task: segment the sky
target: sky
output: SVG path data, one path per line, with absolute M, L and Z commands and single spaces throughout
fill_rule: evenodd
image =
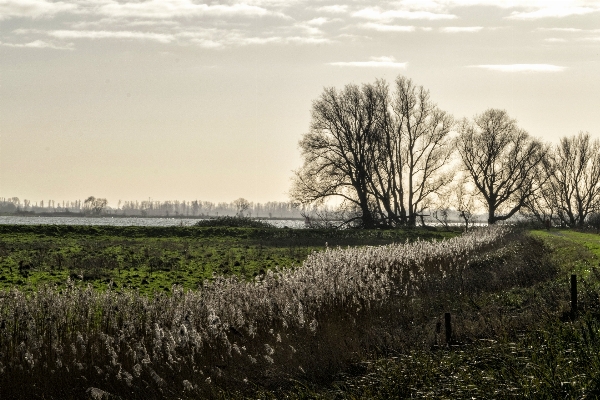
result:
M 502 0 L 401 0 L 397 1 L 275 0 L 218 1 L 196 0 L 86 0 L 64 1 L 34 0 L 0 0 L 0 197 L 56 201 L 103 197 L 113 206 L 120 200 L 199 200 L 230 202 L 240 197 L 256 202 L 287 201 L 293 171 L 302 165 L 298 142 L 309 129 L 311 104 L 326 88 L 384 80 L 391 84 L 400 74 L 427 88 L 438 106 L 458 118 L 471 117 L 489 108 L 502 108 L 533 136 L 550 142 L 585 131 L 600 139 L 600 1 Z

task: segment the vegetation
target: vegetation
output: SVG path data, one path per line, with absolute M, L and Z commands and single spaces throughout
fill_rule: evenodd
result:
M 231 227 L 266 228 L 272 228 L 272 225 L 266 222 L 254 219 L 248 217 L 232 216 L 223 216 L 211 219 L 201 220 L 196 223 L 196 226 L 203 227 L 216 227 L 220 226 Z
M 465 120 L 459 127 L 459 134 L 457 140 L 457 148 L 466 171 L 477 191 L 483 199 L 488 211 L 488 223 L 493 224 L 499 221 L 507 220 L 518 212 L 534 194 L 538 188 L 535 172 L 543 162 L 548 152 L 541 142 L 531 138 L 527 132 L 518 128 L 515 120 L 510 119 L 506 111 L 490 109 L 478 116 L 471 122 Z M 505 212 L 501 214 L 497 213 L 504 208 Z
M 591 215 L 600 211 L 600 141 L 592 139 L 587 133 L 561 139 L 557 146 L 542 143 L 520 128 L 505 110 L 489 109 L 469 120 L 464 119 L 457 123 L 451 115 L 439 109 L 430 98 L 429 91 L 400 75 L 391 86 L 383 80 L 361 85 L 349 84 L 342 89 L 328 88 L 312 104 L 310 129 L 299 142 L 304 165 L 296 171 L 290 194 L 294 200 L 306 206 L 326 204 L 332 197 L 341 203 L 339 215 L 350 225 L 368 228 L 381 227 L 415 226 L 420 218 L 430 214 L 443 224 L 448 209 L 457 210 L 467 227 L 475 208 L 470 198 L 475 198 L 487 211 L 487 223 L 492 224 L 524 213 L 540 221 L 568 227 L 584 227 Z
M 97 209 L 101 215 L 108 215 L 112 217 L 129 217 L 133 216 L 150 217 L 207 218 L 218 216 L 232 216 L 241 211 L 239 206 L 245 203 L 244 214 L 262 218 L 283 219 L 302 218 L 302 212 L 328 211 L 328 207 L 303 207 L 289 201 L 273 201 L 264 203 L 250 202 L 244 199 L 238 199 L 230 203 L 224 202 L 217 203 L 199 200 L 186 201 L 172 200 L 163 201 L 155 200 L 132 201 L 112 200 L 112 205 L 102 204 L 103 199 L 92 199 L 59 202 L 51 200 L 36 202 L 16 197 L 6 198 L 0 197 L 0 214 L 9 215 L 15 215 L 73 216 L 87 216 L 94 215 L 90 206 L 95 204 L 103 208 Z
M 244 282 L 234 277 L 217 279 L 198 290 L 183 291 L 176 288 L 171 295 L 158 294 L 148 297 L 133 291 L 97 290 L 69 285 L 61 289 L 46 286 L 28 294 L 14 289 L 0 295 L 0 314 L 2 329 L 0 386 L 4 397 L 43 395 L 47 398 L 80 398 L 88 391 L 100 390 L 130 398 L 141 395 L 158 398 L 213 396 L 223 387 L 243 389 L 251 384 L 278 385 L 290 378 L 303 376 L 321 379 L 379 348 L 401 346 L 402 341 L 411 339 L 410 325 L 421 312 L 413 305 L 416 298 L 426 300 L 425 293 L 451 293 L 462 287 L 477 287 L 479 281 L 467 266 L 480 253 L 501 246 L 508 232 L 497 229 L 436 243 L 420 241 L 379 247 L 335 249 L 312 253 L 300 268 L 272 271 L 251 282 Z M 515 273 L 507 271 L 507 275 L 491 281 L 501 285 L 516 278 Z M 423 302 L 423 317 L 430 311 L 428 303 Z
M 89 196 L 84 202 L 83 210 L 85 214 L 100 215 L 106 207 L 108 203 L 107 199 L 103 198 L 97 198 L 93 196 Z
M 186 289 L 196 289 L 205 280 L 212 279 L 213 275 L 236 275 L 242 279 L 249 280 L 278 266 L 284 268 L 300 265 L 312 251 L 324 250 L 327 244 L 331 247 L 378 245 L 421 238 L 439 239 L 456 235 L 456 233 L 419 230 L 406 231 L 304 230 L 279 229 L 248 219 L 225 217 L 203 221 L 196 227 L 162 227 L 24 226 L 0 225 L 0 288 L 9 289 L 17 286 L 26 292 L 46 283 L 63 286 L 69 277 L 77 286 L 91 284 L 94 288 L 105 289 L 109 283 L 115 288 L 136 289 L 143 293 L 170 292 L 173 285 L 178 285 Z M 237 227 L 225 226 L 233 223 L 242 225 Z
M 400 76 L 394 84 L 395 93 L 390 95 L 387 82 L 380 80 L 372 84 L 348 85 L 341 91 L 331 88 L 326 88 L 320 98 L 313 103 L 310 132 L 304 135 L 300 143 L 304 164 L 296 173 L 291 195 L 294 199 L 303 204 L 321 203 L 332 197 L 342 199 L 344 208 L 348 208 L 347 222 L 367 228 L 382 226 L 416 225 L 416 219 L 428 205 L 428 198 L 451 180 L 451 174 L 447 167 L 452 151 L 449 135 L 454 123 L 452 116 L 438 108 L 429 98 L 429 92 L 422 87 L 415 86 L 411 80 Z
M 541 185 L 540 190 L 529 200 L 528 209 L 539 221 L 549 220 L 558 225 L 583 228 L 581 227 L 594 222 L 594 212 L 600 212 L 600 141 L 591 139 L 589 133 L 581 133 L 577 136 L 561 138 L 560 143 L 554 147 L 554 151 L 548 154 L 544 167 L 537 176 L 537 180 Z
M 447 308 L 453 310 L 453 319 L 457 325 L 455 343 L 451 346 L 415 346 L 372 361 L 357 363 L 354 368 L 336 376 L 325 385 L 307 381 L 299 381 L 284 390 L 275 391 L 257 390 L 255 398 L 321 399 L 365 398 L 374 399 L 405 398 L 560 398 L 597 398 L 600 394 L 600 301 L 600 237 L 596 234 L 562 230 L 533 231 L 530 237 L 543 241 L 542 253 L 535 253 L 542 263 L 555 266 L 554 274 L 546 269 L 547 276 L 538 275 L 539 282 L 496 292 L 465 296 L 457 296 Z M 569 315 L 569 295 L 568 276 L 572 273 L 578 274 L 580 316 L 574 320 Z M 534 241 L 528 243 L 529 251 L 535 250 Z M 423 326 L 423 332 L 432 331 L 432 326 Z M 509 266 L 516 260 L 507 260 Z
M 600 238 L 597 234 L 562 230 L 543 230 L 520 234 L 498 227 L 439 242 L 416 241 L 379 247 L 337 248 L 331 243 L 350 245 L 412 240 L 420 233 L 437 240 L 441 234 L 429 231 L 342 231 L 215 227 L 137 228 L 100 227 L 0 226 L 3 269 L 10 258 L 18 271 L 19 260 L 34 261 L 36 252 L 55 255 L 85 243 L 105 243 L 99 250 L 141 248 L 181 251 L 186 244 L 192 253 L 208 246 L 237 246 L 241 243 L 263 243 L 263 251 L 291 260 L 288 248 L 275 245 L 301 243 L 311 250 L 290 269 L 264 268 L 265 274 L 244 277 L 232 269 L 227 277 L 204 280 L 200 288 L 175 286 L 168 292 L 140 283 L 116 286 L 94 278 L 49 285 L 34 277 L 51 270 L 48 254 L 42 267 L 21 263 L 21 274 L 28 274 L 20 288 L 0 290 L 0 396 L 10 398 L 200 398 L 445 398 L 531 397 L 542 398 L 587 398 L 598 396 L 600 385 L 600 308 Z M 573 272 L 579 276 L 579 318 L 570 317 L 568 277 Z M 443 321 L 444 312 L 452 312 L 453 332 L 450 343 L 446 342 Z

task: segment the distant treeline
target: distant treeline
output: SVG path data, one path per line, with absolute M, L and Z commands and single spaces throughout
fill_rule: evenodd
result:
M 16 197 L 8 198 L 0 198 L 0 213 L 9 214 L 67 214 L 129 216 L 166 217 L 207 217 L 240 215 L 261 218 L 301 218 L 305 215 L 321 210 L 321 208 L 310 206 L 303 206 L 290 202 L 275 201 L 263 203 L 248 201 L 242 198 L 231 202 L 214 202 L 198 200 L 188 201 L 183 200 L 165 201 L 151 200 L 137 201 L 118 201 L 117 207 L 108 206 L 105 199 L 96 198 L 92 196 L 84 200 L 66 201 L 44 200 L 37 202 Z

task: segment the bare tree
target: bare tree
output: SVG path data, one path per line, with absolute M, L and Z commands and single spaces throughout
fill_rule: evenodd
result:
M 432 215 L 434 219 L 438 221 L 438 223 L 446 229 L 449 229 L 450 218 L 450 208 L 440 208 L 442 209 L 437 209 L 433 210 Z
M 250 208 L 250 204 L 249 201 L 243 198 L 237 198 L 233 203 L 236 208 L 236 216 L 241 217 L 243 217 L 245 212 Z
M 562 138 L 552 154 L 551 160 L 554 172 L 549 177 L 548 190 L 562 222 L 570 226 L 583 226 L 587 216 L 596 211 L 600 211 L 600 141 L 596 139 L 592 141 L 589 133 L 580 133 L 576 136 Z
M 318 202 L 334 196 L 340 197 L 346 210 L 359 210 L 358 215 L 348 211 L 346 215 L 356 215 L 348 220 L 358 219 L 364 227 L 408 225 L 416 225 L 416 219 L 428 205 L 430 196 L 451 180 L 451 175 L 445 171 L 453 150 L 448 136 L 454 122 L 452 117 L 439 109 L 429 98 L 429 92 L 404 77 L 396 79 L 395 96 L 390 96 L 387 84 L 382 80 L 360 86 L 348 85 L 339 92 L 332 88 L 325 89 L 321 97 L 313 103 L 311 130 L 300 142 L 304 163 L 303 167 L 297 171 L 291 193 L 292 198 L 304 204 Z
M 454 193 L 456 209 L 465 224 L 465 231 L 468 232 L 469 228 L 469 224 L 473 224 L 474 214 L 476 210 L 475 197 L 473 193 L 469 189 L 469 183 L 467 177 L 461 177 L 455 185 L 455 193 Z
M 509 218 L 521 209 L 537 188 L 534 181 L 535 170 L 542 161 L 546 150 L 544 145 L 539 141 L 531 138 L 526 131 L 518 128 L 516 121 L 510 118 L 505 110 L 489 109 L 475 117 L 472 122 L 464 120 L 459 129 L 459 135 L 457 139 L 457 147 L 466 170 L 469 174 L 473 183 L 483 198 L 488 210 L 488 223 L 492 224 Z M 497 213 L 504 209 L 502 215 Z
M 304 204 L 321 202 L 333 197 L 337 197 L 358 207 L 361 211 L 360 220 L 363 227 L 372 228 L 376 226 L 376 220 L 374 214 L 374 200 L 370 186 L 371 175 L 373 170 L 375 152 L 374 147 L 383 128 L 386 112 L 386 87 L 381 81 L 374 84 L 366 84 L 361 87 L 354 85 L 348 85 L 339 92 L 334 88 L 326 88 L 320 98 L 313 102 L 312 111 L 312 119 L 309 133 L 305 134 L 299 143 L 304 161 L 302 168 L 296 172 L 291 193 L 292 198 Z
M 438 192 L 435 201 L 433 202 L 431 216 L 442 226 L 446 229 L 450 229 L 450 217 L 452 210 L 451 203 L 451 199 L 453 194 L 451 190 L 445 190 Z
M 415 226 L 416 216 L 428 207 L 427 201 L 430 196 L 452 180 L 452 176 L 449 172 L 448 165 L 453 150 L 449 138 L 449 134 L 454 125 L 454 120 L 452 116 L 437 108 L 436 104 L 431 101 L 429 92 L 421 86 L 415 86 L 411 80 L 401 76 L 396 79 L 396 91 L 392 106 L 394 119 L 393 118 L 394 145 L 390 147 L 393 152 L 391 156 L 393 161 L 397 166 L 398 173 L 393 183 L 396 197 L 406 211 L 408 225 Z
M 549 182 L 555 173 L 554 163 L 552 161 L 552 152 L 548 151 L 541 162 L 534 171 L 534 186 L 538 189 L 525 201 L 523 209 L 521 213 L 530 220 L 544 224 L 546 227 L 550 227 L 559 215 L 557 202 L 553 187 Z
M 450 217 L 451 212 L 456 212 L 465 225 L 465 231 L 469 231 L 469 225 L 473 223 L 474 215 L 477 210 L 476 199 L 472 185 L 467 176 L 465 176 L 456 170 L 456 175 L 454 180 L 437 193 L 436 200 L 433 205 L 434 209 L 431 215 L 443 226 L 449 229 Z
M 106 198 L 96 198 L 93 196 L 89 196 L 84 202 L 84 209 L 86 213 L 90 213 L 94 215 L 100 215 L 108 203 Z

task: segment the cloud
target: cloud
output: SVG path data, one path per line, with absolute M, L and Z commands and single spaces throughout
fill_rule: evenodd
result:
M 50 49 L 67 50 L 73 50 L 73 44 L 62 45 L 58 45 L 40 40 L 36 40 L 31 42 L 25 43 L 12 43 L 0 42 L 1 46 L 17 48 L 35 48 L 39 49 L 46 48 Z
M 415 26 L 392 25 L 377 23 L 369 22 L 369 23 L 360 24 L 359 27 L 363 29 L 372 30 L 382 32 L 413 32 L 416 30 Z
M 192 38 L 189 42 L 196 45 L 199 47 L 207 49 L 215 49 L 224 47 L 223 43 L 221 43 L 217 41 L 209 39 L 197 38 Z
M 589 41 L 598 41 L 598 38 L 594 35 L 597 35 L 600 31 L 600 29 L 592 29 L 570 28 L 538 28 L 537 31 L 546 32 L 561 33 L 565 33 L 568 40 L 564 38 L 560 37 L 550 37 L 543 40 L 550 43 L 563 43 L 569 40 L 574 40 L 582 42 Z
M 137 19 L 132 19 L 132 20 L 117 18 L 111 18 L 107 17 L 91 21 L 81 21 L 70 23 L 70 27 L 74 29 L 83 29 L 113 26 L 117 25 L 120 27 L 137 27 L 141 26 L 150 27 L 173 27 L 181 24 L 175 20 Z
M 321 29 L 314 25 L 312 25 L 308 23 L 298 23 L 293 25 L 294 28 L 298 28 L 302 30 L 307 34 L 313 36 L 318 36 L 322 34 L 323 33 Z
M 348 5 L 332 5 L 328 6 L 324 6 L 317 8 L 317 11 L 329 13 L 333 13 L 337 14 L 346 13 L 348 9 Z
M 550 43 L 563 43 L 567 41 L 566 39 L 562 38 L 547 38 L 543 40 Z
M 302 44 L 325 44 L 332 43 L 332 40 L 326 38 L 318 37 L 307 37 L 297 36 L 293 36 L 291 37 L 287 37 L 283 38 L 281 42 L 283 43 Z
M 446 27 L 440 28 L 441 33 L 442 32 L 449 33 L 473 33 L 478 32 L 484 29 L 483 27 L 479 26 L 475 26 L 471 27 Z
M 125 39 L 148 40 L 163 43 L 168 43 L 172 42 L 176 39 L 174 35 L 161 33 L 132 31 L 117 31 L 95 30 L 55 30 L 51 31 L 47 31 L 46 34 L 53 37 L 61 39 Z
M 329 21 L 329 19 L 324 17 L 319 17 L 310 20 L 306 22 L 306 24 L 315 26 L 319 26 L 323 25 Z
M 309 44 L 322 44 L 333 43 L 330 39 L 319 37 L 310 37 L 293 35 L 287 36 L 247 36 L 244 32 L 213 29 L 208 28 L 195 31 L 184 31 L 177 34 L 177 38 L 201 47 L 211 49 L 230 47 L 235 47 L 257 45 L 279 44 L 283 45 L 290 44 L 296 44 L 300 45 Z
M 453 8 L 470 7 L 495 7 L 503 9 L 519 9 L 532 11 L 547 8 L 555 8 L 560 7 L 566 9 L 575 9 L 581 7 L 598 7 L 598 0 L 396 0 L 395 4 L 404 9 L 419 10 L 425 10 L 437 12 L 445 12 Z
M 506 18 L 517 20 L 535 20 L 545 18 L 560 18 L 577 15 L 584 15 L 600 11 L 600 8 L 584 7 L 578 7 L 552 6 L 550 7 L 546 7 L 540 8 L 534 11 L 522 12 L 514 11 Z
M 342 62 L 336 62 L 328 63 L 328 65 L 344 67 L 364 67 L 393 68 L 404 69 L 408 66 L 407 62 L 400 63 L 395 61 L 394 57 L 371 57 L 371 61 L 364 61 Z
M 583 30 L 584 29 L 576 28 L 539 28 L 536 30 L 540 31 L 544 31 L 563 32 L 582 32 Z
M 472 65 L 467 67 L 474 68 L 478 68 L 502 72 L 559 72 L 564 71 L 567 67 L 553 65 L 549 64 L 499 64 L 497 65 Z
M 215 41 L 220 45 L 217 47 L 232 46 L 265 45 L 268 44 L 296 44 L 300 45 L 309 44 L 325 44 L 333 42 L 327 38 L 296 36 L 278 36 L 256 37 L 248 37 L 234 34 L 232 35 L 226 35 Z M 199 44 L 206 48 L 200 41 Z
M 284 15 L 278 12 L 274 12 L 262 7 L 244 3 L 228 4 L 199 4 L 189 0 L 155 0 L 119 2 L 112 0 L 108 0 L 94 8 L 94 12 L 100 14 L 112 17 L 156 18 L 203 17 L 237 17 L 241 16 L 252 17 L 274 16 L 285 17 Z
M 44 0 L 0 0 L 0 20 L 17 17 L 26 18 L 34 18 L 51 17 L 58 13 L 65 12 L 74 11 L 77 9 L 77 5 L 70 3 L 66 3 L 61 1 L 55 2 Z
M 445 20 L 458 18 L 456 15 L 450 14 L 435 13 L 427 11 L 396 10 L 381 11 L 379 8 L 365 8 L 353 13 L 352 16 L 367 19 L 381 21 L 390 21 L 396 19 L 421 20 Z
M 391 20 L 397 18 L 434 20 L 453 19 L 458 18 L 451 12 L 455 9 L 466 7 L 495 7 L 513 12 L 506 18 L 517 20 L 535 20 L 543 18 L 558 18 L 576 15 L 584 15 L 600 11 L 600 6 L 597 0 L 397 0 L 392 3 L 395 8 L 384 12 L 378 7 L 365 8 L 354 13 L 353 16 L 377 20 Z
M 22 35 L 39 34 L 63 40 L 87 39 L 91 40 L 112 39 L 130 40 L 151 41 L 165 44 L 176 43 L 180 45 L 193 45 L 208 49 L 254 45 L 279 44 L 292 44 L 305 45 L 334 43 L 331 39 L 319 36 L 309 36 L 290 33 L 286 35 L 273 35 L 257 36 L 245 31 L 236 30 L 198 27 L 190 28 L 186 30 L 177 28 L 170 33 L 162 33 L 121 30 L 117 31 L 105 30 L 56 30 L 14 29 L 13 33 Z

